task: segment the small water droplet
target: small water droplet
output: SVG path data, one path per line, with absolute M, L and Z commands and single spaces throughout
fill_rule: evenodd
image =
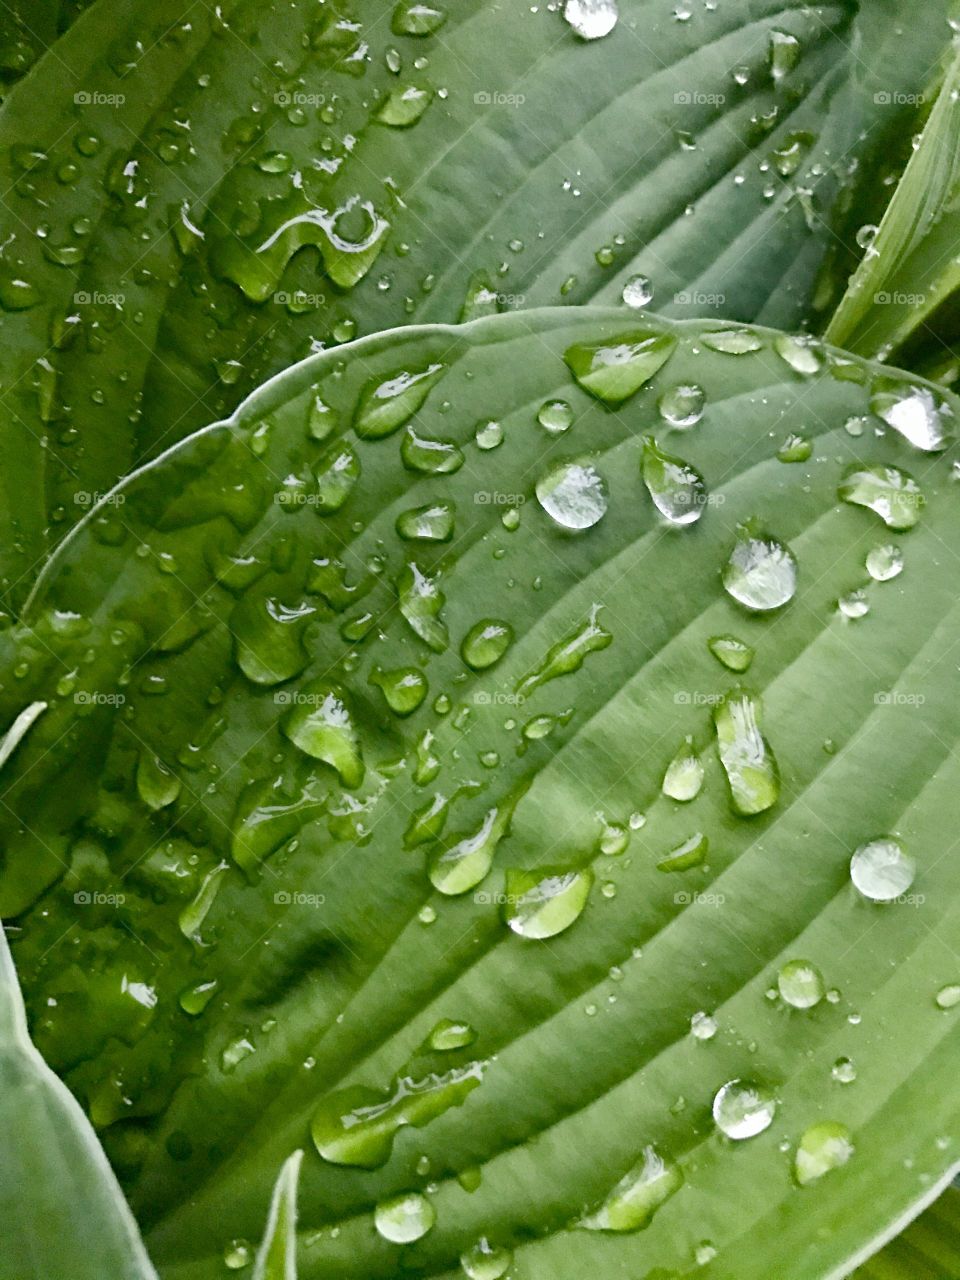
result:
M 850 591 L 838 598 L 837 606 L 840 613 L 847 618 L 854 620 L 867 616 L 870 607 L 868 598 L 864 589 L 860 588 Z
M 863 897 L 874 902 L 891 902 L 907 893 L 913 883 L 916 873 L 916 862 L 904 849 L 899 840 L 892 836 L 879 836 L 858 847 L 851 859 L 850 874 L 854 886 Z
M 745 690 L 738 690 L 728 695 L 713 711 L 719 754 L 729 785 L 733 811 L 742 816 L 750 816 L 764 812 L 776 804 L 780 789 L 779 770 L 772 750 L 760 730 L 761 705 L 758 699 Z
M 938 1008 L 945 1011 L 951 1010 L 960 1005 L 960 984 L 953 983 L 941 987 L 937 993 L 935 998 L 935 1002 Z
M 713 636 L 708 642 L 708 646 L 711 652 L 723 666 L 732 671 L 740 673 L 747 670 L 751 664 L 755 655 L 754 649 L 742 641 L 731 635 Z
M 714 1038 L 718 1029 L 717 1021 L 709 1014 L 704 1011 L 698 1011 L 692 1015 L 690 1022 L 691 1034 L 699 1041 L 706 1042 Z
M 624 284 L 622 292 L 622 301 L 631 308 L 640 309 L 647 306 L 653 300 L 653 288 L 649 278 L 641 274 L 637 274 L 630 277 Z
M 513 631 L 509 624 L 503 621 L 494 619 L 485 619 L 475 623 L 463 640 L 461 647 L 461 655 L 468 666 L 475 670 L 484 670 L 499 661 L 506 652 L 513 640 Z
M 506 1275 L 513 1260 L 512 1252 L 508 1249 L 494 1246 L 486 1237 L 482 1237 L 471 1249 L 460 1256 L 461 1267 L 469 1280 L 499 1280 Z
M 414 1191 L 393 1197 L 376 1205 L 374 1213 L 375 1227 L 380 1236 L 393 1243 L 406 1244 L 420 1239 L 432 1229 L 436 1220 L 436 1211 L 426 1196 Z
M 644 483 L 657 509 L 671 523 L 682 526 L 696 522 L 702 516 L 707 500 L 706 484 L 701 474 L 686 462 L 661 450 L 652 436 L 646 436 L 643 442 L 642 474 Z
M 524 938 L 541 939 L 553 937 L 570 927 L 583 912 L 593 883 L 593 872 L 588 868 L 572 871 L 561 868 L 539 868 L 532 870 L 507 869 L 505 882 L 506 900 L 503 912 L 504 921 L 513 932 Z
M 908 473 L 891 466 L 863 467 L 855 464 L 845 473 L 838 490 L 839 499 L 853 505 L 863 506 L 875 512 L 890 529 L 905 531 L 915 526 L 925 499 L 917 483 Z
M 653 331 L 635 331 L 610 340 L 574 345 L 565 352 L 564 359 L 578 383 L 583 389 L 606 403 L 620 404 L 630 397 L 662 368 L 676 348 L 677 340 L 672 334 Z
M 800 463 L 808 460 L 812 452 L 812 443 L 808 438 L 795 434 L 789 434 L 778 450 L 777 455 L 778 460 L 785 463 Z
M 714 1098 L 712 1110 L 715 1123 L 724 1135 L 731 1139 L 739 1141 L 751 1138 L 765 1131 L 772 1123 L 776 1110 L 776 1101 L 772 1092 L 765 1086 L 748 1080 L 734 1079 L 723 1085 Z
M 700 422 L 704 413 L 706 399 L 704 389 L 695 384 L 678 384 L 664 391 L 658 399 L 657 406 L 660 416 L 671 426 L 678 428 L 688 428 Z
M 837 1083 L 848 1084 L 855 1082 L 857 1075 L 855 1064 L 847 1057 L 841 1057 L 836 1060 L 831 1069 L 831 1076 Z
M 874 547 L 868 552 L 865 563 L 868 572 L 875 581 L 881 582 L 888 581 L 896 577 L 902 572 L 904 565 L 904 559 L 901 549 L 893 544 L 884 544 Z
M 559 463 L 536 483 L 536 495 L 542 508 L 562 528 L 573 531 L 586 530 L 598 523 L 607 510 L 608 496 L 606 482 L 590 461 L 584 459 Z
M 846 1126 L 836 1121 L 823 1121 L 808 1128 L 802 1136 L 795 1155 L 794 1166 L 794 1175 L 798 1185 L 805 1186 L 847 1163 L 854 1151 L 851 1135 Z
M 809 1009 L 820 1003 L 827 993 L 821 971 L 809 961 L 796 959 L 783 964 L 778 974 L 777 985 L 780 996 L 784 1002 L 797 1009 Z
M 704 768 L 693 742 L 692 737 L 688 736 L 681 745 L 665 771 L 662 782 L 663 794 L 679 802 L 689 802 L 699 794 L 704 781 Z
M 787 544 L 760 529 L 756 523 L 752 521 L 738 526 L 738 538 L 722 571 L 723 585 L 730 596 L 750 610 L 760 612 L 780 608 L 791 600 L 796 592 L 798 569 L 796 559 Z
M 562 400 L 550 400 L 541 405 L 537 415 L 537 419 L 541 426 L 551 434 L 560 434 L 568 430 L 573 421 L 573 410 L 567 402 Z
M 705 346 L 720 353 L 738 356 L 750 354 L 762 350 L 765 344 L 759 335 L 747 329 L 738 329 L 706 331 L 702 336 L 702 340 Z

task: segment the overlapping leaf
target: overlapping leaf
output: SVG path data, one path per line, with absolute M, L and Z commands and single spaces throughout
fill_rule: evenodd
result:
M 9 602 L 20 602 L 46 548 L 121 474 L 194 428 L 230 411 L 258 381 L 322 344 L 416 319 L 455 321 L 463 310 L 617 298 L 631 274 L 650 277 L 657 308 L 791 324 L 800 317 L 821 260 L 837 195 L 856 167 L 911 115 L 904 101 L 924 83 L 946 40 L 946 0 L 932 0 L 906 36 L 895 0 L 808 6 L 756 0 L 675 10 L 672 0 L 623 0 L 616 29 L 600 41 L 582 42 L 552 5 L 510 7 L 472 0 L 430 19 L 406 18 L 393 0 L 373 0 L 362 7 L 234 0 L 200 8 L 179 0 L 98 0 L 12 92 L 0 118 L 4 183 L 3 344 L 3 577 Z
M 299 365 L 246 401 L 236 419 L 194 436 L 138 474 L 88 516 L 55 557 L 28 606 L 29 627 L 4 639 L 3 711 L 8 723 L 31 700 L 50 702 L 6 768 L 2 909 L 23 924 L 17 954 L 40 1048 L 91 1110 L 164 1276 L 192 1280 L 221 1275 L 223 1251 L 259 1237 L 276 1168 L 301 1146 L 300 1272 L 307 1278 L 453 1274 L 463 1253 L 511 1249 L 516 1279 L 697 1271 L 740 1279 L 841 1274 L 955 1166 L 956 938 L 955 580 L 954 401 L 884 370 L 770 331 L 632 320 L 619 311 L 545 311 L 381 334 Z M 918 869 L 895 903 L 869 903 L 850 883 L 853 850 L 881 835 L 897 836 Z M 717 1090 L 735 1079 L 754 1080 L 777 1109 L 768 1129 L 744 1142 L 721 1137 L 710 1114 Z M 630 1170 L 652 1172 L 661 1158 L 673 1170 L 642 1207 L 664 1199 L 643 1235 L 585 1228 L 621 1217 L 599 1209 Z M 437 1216 L 432 1231 L 402 1246 L 374 1230 L 374 1207 L 425 1190 Z M 688 736 L 705 772 L 695 799 L 663 796 L 660 780 Z M 800 568 L 796 597 L 772 612 L 748 613 L 721 585 L 721 569 L 741 544 L 723 579 L 740 599 L 789 595 L 791 554 Z M 339 1123 L 363 1105 L 386 1108 L 380 1129 Z M 823 974 L 789 1003 L 801 959 Z M 750 574 L 750 537 L 777 553 Z M 897 524 L 837 497 L 839 486 Z

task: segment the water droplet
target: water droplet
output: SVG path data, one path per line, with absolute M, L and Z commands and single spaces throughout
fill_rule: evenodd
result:
M 401 441 L 401 458 L 404 465 L 408 470 L 434 475 L 441 474 L 451 474 L 459 470 L 465 460 L 463 452 L 453 441 L 431 438 L 418 434 L 413 427 L 408 427 Z
M 428 692 L 428 681 L 419 668 L 407 667 L 384 671 L 378 667 L 373 670 L 369 678 L 370 683 L 380 688 L 389 707 L 396 715 L 405 716 L 412 714 L 423 702 Z
M 945 1011 L 951 1010 L 960 1005 L 960 984 L 953 983 L 941 987 L 937 993 L 935 998 L 935 1002 L 938 1008 Z
M 913 883 L 916 873 L 916 862 L 904 849 L 899 840 L 892 836 L 880 836 L 858 847 L 851 859 L 850 873 L 853 884 L 862 896 L 873 902 L 891 902 L 907 893 Z
M 566 0 L 563 11 L 564 18 L 582 40 L 593 40 L 607 36 L 616 26 L 619 14 L 616 0 Z
M 306 823 L 319 817 L 325 802 L 323 794 L 316 794 L 312 777 L 301 789 L 285 787 L 283 776 L 275 779 L 257 778 L 242 789 L 238 798 L 231 828 L 230 845 L 231 856 L 251 880 L 255 879 L 262 863 L 288 841 L 294 837 Z
M 380 106 L 374 118 L 380 123 L 397 128 L 407 128 L 417 123 L 428 107 L 432 98 L 432 91 L 419 85 L 410 84 L 393 88 Z
M 240 1239 L 234 1239 L 225 1247 L 223 1257 L 226 1268 L 230 1270 L 240 1270 L 251 1264 L 255 1253 L 247 1241 Z
M 173 803 L 181 792 L 181 782 L 164 763 L 159 757 L 144 749 L 139 755 L 136 777 L 136 785 L 139 796 L 150 809 L 157 811 Z
M 732 635 L 712 636 L 708 642 L 708 646 L 711 652 L 723 666 L 732 671 L 740 673 L 747 670 L 751 664 L 755 655 L 754 649 Z
M 238 603 L 231 616 L 237 663 L 247 678 L 259 685 L 274 685 L 299 674 L 307 663 L 307 655 L 303 646 L 304 629 L 317 610 L 305 602 L 290 607 L 273 597 L 248 595 Z
M 891 378 L 880 378 L 875 382 L 870 402 L 871 411 L 918 449 L 927 452 L 937 452 L 945 448 L 949 441 L 948 426 L 953 422 L 953 413 L 946 401 L 927 388 L 901 382 Z
M 816 342 L 808 336 L 779 334 L 774 341 L 774 348 L 780 356 L 795 372 L 808 376 L 819 372 L 823 363 L 822 350 Z
M 607 510 L 608 496 L 606 482 L 589 460 L 575 460 L 558 464 L 536 483 L 536 494 L 542 508 L 562 528 L 573 531 L 584 530 L 597 524 Z
M 808 460 L 812 452 L 812 443 L 808 438 L 795 434 L 790 434 L 786 438 L 777 453 L 778 460 L 785 463 L 800 463 Z
M 769 55 L 771 76 L 775 82 L 784 78 L 798 63 L 801 52 L 800 42 L 794 35 L 773 29 L 770 33 Z
M 217 980 L 205 980 L 192 984 L 181 992 L 179 998 L 179 1004 L 183 1011 L 193 1017 L 199 1016 L 206 1008 L 218 988 L 219 984 Z
M 904 559 L 901 549 L 893 544 L 884 544 L 875 547 L 868 552 L 865 563 L 868 572 L 873 580 L 881 582 L 888 581 L 896 577 L 902 572 L 904 565 Z
M 362 438 L 379 439 L 393 433 L 421 408 L 429 392 L 445 372 L 443 363 L 433 363 L 420 370 L 399 372 L 385 380 L 368 384 L 361 395 L 354 421 L 355 432 Z
M 672 354 L 678 341 L 672 334 L 652 331 L 637 331 L 625 334 L 616 339 L 572 346 L 563 355 L 579 386 L 605 403 L 619 404 L 625 401 L 660 370 Z
M 643 1149 L 642 1158 L 617 1184 L 599 1208 L 579 1220 L 578 1226 L 590 1230 L 613 1232 L 633 1232 L 648 1226 L 657 1210 L 682 1186 L 684 1179 L 679 1167 L 662 1157 L 652 1145 Z
M 705 407 L 706 399 L 704 390 L 696 384 L 678 384 L 664 391 L 657 401 L 658 412 L 665 422 L 676 428 L 686 428 L 695 425 L 701 421 Z
M 341 509 L 360 478 L 360 463 L 351 446 L 343 442 L 336 442 L 321 456 L 316 465 L 315 476 L 317 487 L 317 510 L 322 514 L 333 514 Z
M 406 1244 L 420 1239 L 432 1229 L 436 1220 L 436 1211 L 426 1196 L 415 1192 L 409 1192 L 381 1202 L 375 1207 L 374 1216 L 375 1227 L 380 1236 L 393 1243 Z
M 795 959 L 784 964 L 778 973 L 777 984 L 780 996 L 784 1002 L 797 1009 L 809 1009 L 820 1003 L 826 995 L 826 987 L 820 970 L 810 962 L 802 959 Z
M 653 288 L 649 278 L 641 274 L 637 274 L 630 277 L 624 284 L 622 292 L 622 300 L 629 307 L 639 309 L 647 306 L 653 300 Z
M 714 1098 L 712 1110 L 716 1125 L 727 1138 L 739 1141 L 751 1138 L 765 1131 L 772 1123 L 776 1110 L 776 1103 L 773 1093 L 763 1085 L 748 1080 L 734 1079 L 723 1085 Z
M 875 224 L 867 224 L 860 225 L 855 235 L 856 242 L 859 247 L 865 249 L 869 249 L 872 245 L 879 231 L 879 227 Z
M 477 831 L 467 834 L 459 833 L 447 838 L 439 849 L 431 855 L 428 867 L 429 880 L 438 891 L 448 896 L 456 896 L 471 890 L 484 879 L 490 869 L 497 846 L 508 830 L 516 798 L 488 809 Z
M 796 591 L 798 570 L 796 559 L 787 544 L 760 529 L 755 522 L 751 521 L 738 526 L 738 538 L 722 572 L 723 585 L 730 596 L 750 610 L 761 612 L 781 607 L 792 599 Z
M 537 419 L 541 426 L 551 434 L 561 434 L 569 429 L 573 421 L 573 410 L 567 402 L 562 400 L 550 400 L 541 405 L 537 415 Z
M 531 871 L 508 869 L 506 873 L 506 902 L 502 913 L 505 922 L 513 932 L 524 938 L 541 939 L 553 937 L 570 927 L 580 916 L 586 904 L 593 881 L 593 873 L 589 868 L 573 871 L 557 868 L 539 868 Z
M 759 335 L 747 329 L 738 328 L 712 331 L 705 332 L 702 336 L 703 344 L 713 350 L 721 353 L 739 356 L 756 352 L 763 349 L 764 343 Z
M 470 1025 L 462 1021 L 457 1021 L 445 1018 L 438 1022 L 429 1035 L 427 1043 L 429 1048 L 436 1052 L 451 1052 L 469 1046 L 477 1039 L 477 1033 Z
M 704 768 L 691 737 L 687 736 L 665 771 L 662 782 L 663 794 L 679 802 L 689 802 L 699 794 L 704 781 Z
M 704 1011 L 698 1011 L 692 1015 L 690 1022 L 691 1034 L 699 1041 L 706 1042 L 714 1038 L 718 1029 L 717 1021 L 710 1015 Z
M 878 514 L 887 526 L 897 531 L 905 531 L 915 526 L 925 499 L 918 485 L 909 474 L 891 466 L 862 467 L 854 464 L 845 474 L 838 490 L 839 498 L 847 503 L 866 507 Z
M 393 12 L 391 23 L 391 29 L 395 35 L 422 36 L 430 35 L 439 29 L 446 20 L 446 12 L 439 7 L 411 0 L 400 0 Z
M 660 450 L 653 437 L 644 437 L 642 470 L 644 482 L 658 510 L 672 523 L 682 525 L 694 522 L 701 517 L 707 498 L 706 486 L 702 476 L 690 465 Z
M 709 838 L 699 830 L 682 841 L 657 863 L 658 870 L 667 873 L 686 871 L 703 863 L 709 850 Z
M 591 609 L 588 621 L 564 637 L 550 649 L 541 663 L 517 685 L 516 692 L 526 697 L 535 689 L 553 679 L 575 672 L 581 668 L 588 653 L 603 650 L 612 643 L 613 637 L 598 621 L 601 606 L 595 604 Z
M 854 589 L 838 598 L 838 611 L 848 618 L 854 620 L 865 616 L 869 611 L 869 601 L 863 589 Z
M 328 764 L 336 770 L 343 785 L 351 789 L 359 786 L 363 779 L 364 769 L 359 739 L 344 691 L 338 686 L 320 678 L 308 683 L 293 696 L 294 705 L 282 722 L 282 730 L 289 740 L 308 756 Z
M 849 1084 L 854 1082 L 857 1077 L 857 1072 L 854 1063 L 847 1057 L 841 1057 L 836 1060 L 831 1069 L 831 1075 L 835 1082 L 843 1084 Z
M 772 750 L 760 731 L 761 706 L 758 699 L 744 689 L 730 693 L 714 711 L 714 717 L 719 755 L 729 783 L 731 803 L 734 811 L 743 817 L 765 812 L 777 802 L 780 789 L 779 770 Z
M 461 655 L 468 666 L 475 670 L 483 670 L 493 665 L 503 657 L 513 640 L 513 631 L 509 624 L 503 621 L 492 619 L 485 619 L 475 623 L 463 640 L 461 647 Z
M 496 448 L 503 442 L 504 432 L 501 423 L 491 420 L 477 424 L 475 431 L 475 440 L 478 447 L 486 451 Z
M 453 537 L 455 521 L 455 509 L 451 502 L 441 501 L 410 510 L 399 515 L 396 522 L 397 532 L 403 539 L 432 542 L 447 542 Z
M 805 1186 L 847 1163 L 854 1152 L 851 1136 L 846 1126 L 836 1121 L 823 1121 L 808 1128 L 801 1138 L 794 1159 L 794 1175 L 798 1185 Z
M 461 1267 L 469 1280 L 501 1280 L 506 1274 L 513 1260 L 512 1252 L 508 1249 L 496 1247 L 483 1237 L 469 1250 L 460 1256 Z
M 438 587 L 436 577 L 432 578 L 421 571 L 415 563 L 411 562 L 402 571 L 397 581 L 397 589 L 400 611 L 412 629 L 434 652 L 441 653 L 446 649 L 449 640 L 447 628 L 439 616 L 446 598 Z
M 485 1063 L 473 1062 L 440 1074 L 436 1072 L 418 1080 L 401 1073 L 394 1081 L 390 1089 L 380 1090 L 361 1085 L 349 1086 L 326 1096 L 315 1111 L 311 1124 L 312 1139 L 321 1157 L 330 1163 L 372 1169 L 380 1167 L 389 1158 L 396 1133 L 403 1126 L 422 1127 L 454 1106 L 459 1106 L 482 1081 Z

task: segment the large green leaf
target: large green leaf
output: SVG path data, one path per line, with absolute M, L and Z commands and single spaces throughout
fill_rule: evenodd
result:
M 23 926 L 16 950 L 39 1048 L 91 1110 L 165 1278 L 206 1280 L 261 1230 L 276 1168 L 301 1146 L 300 1271 L 308 1279 L 448 1275 L 480 1239 L 514 1250 L 515 1280 L 698 1272 L 743 1280 L 832 1276 L 864 1255 L 956 1166 L 959 871 L 951 834 L 960 820 L 955 743 L 958 507 L 945 440 L 957 402 L 878 367 L 768 331 L 633 319 L 612 310 L 534 312 L 381 334 L 307 361 L 266 385 L 231 419 L 184 441 L 107 498 L 62 545 L 28 604 L 29 625 L 3 637 L 2 707 L 8 722 L 30 702 L 50 703 L 7 764 L 0 908 Z M 885 906 L 866 900 L 850 881 L 853 851 L 889 834 L 918 862 Z M 749 1141 L 720 1137 L 710 1107 L 728 1116 L 736 1079 L 756 1080 L 777 1102 L 773 1124 Z M 375 1232 L 372 1215 L 410 1217 L 392 1201 L 427 1187 L 437 1225 L 403 1247 Z M 574 1226 L 638 1220 L 665 1199 L 643 1236 Z M 792 554 L 800 568 L 796 597 L 774 611 L 750 613 L 727 592 L 759 605 L 790 595 Z M 619 1205 L 603 1203 L 630 1169 L 647 1180 Z M 343 1111 L 384 1108 L 379 1127 L 340 1125 Z M 871 888 L 871 859 L 897 850 L 883 844 L 859 855 L 858 882 Z M 744 541 L 750 519 L 793 550 Z M 896 531 L 837 490 L 885 509 Z M 646 484 L 683 525 L 665 525 Z M 565 489 L 554 468 L 573 460 Z
M 960 1190 L 952 1186 L 941 1195 L 899 1235 L 855 1272 L 855 1280 L 939 1280 L 960 1274 Z
M 259 380 L 323 345 L 413 319 L 457 321 L 462 309 L 619 299 L 625 281 L 638 272 L 652 278 L 657 308 L 793 324 L 801 314 L 830 236 L 829 218 L 850 175 L 912 116 L 906 99 L 925 82 L 947 38 L 947 0 L 930 0 L 905 34 L 896 0 L 844 0 L 816 8 L 774 0 L 732 0 L 674 11 L 670 0 L 622 0 L 618 26 L 602 40 L 581 41 L 554 5 L 512 6 L 473 0 L 451 7 L 434 35 L 403 34 L 432 21 L 395 17 L 396 0 L 367 0 L 361 11 L 313 0 L 231 0 L 197 7 L 182 0 L 98 0 L 13 91 L 0 114 L 3 179 L 9 194 L 2 227 L 7 314 L 3 315 L 4 382 L 2 571 L 8 599 L 16 606 L 34 576 L 51 524 L 53 541 L 120 475 L 192 429 L 230 411 Z M 433 97 L 415 128 L 389 125 L 415 106 Z
M 913 335 L 926 329 L 937 310 L 954 295 L 960 280 L 957 245 L 960 234 L 960 53 L 959 49 L 945 78 L 930 116 L 880 225 L 867 244 L 864 256 L 826 330 L 827 338 L 866 355 L 889 358 Z
M 5 933 L 0 928 L 0 1128 L 3 1134 L 3 1159 L 0 1163 L 0 1210 L 4 1226 L 0 1255 L 0 1276 L 5 1280 L 55 1280 L 67 1276 L 82 1280 L 156 1280 L 156 1273 L 148 1261 L 136 1226 L 92 1128 L 74 1098 L 30 1044 L 22 1002 Z

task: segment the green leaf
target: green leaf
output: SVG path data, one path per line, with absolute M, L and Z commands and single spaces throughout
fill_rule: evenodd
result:
M 44 1280 L 69 1275 L 77 1280 L 156 1280 L 136 1225 L 89 1122 L 71 1093 L 48 1067 L 30 1042 L 22 1000 L 5 932 L 0 929 L 0 1126 L 4 1135 L 3 1158 L 0 1168 L 0 1207 L 4 1224 L 0 1255 L 0 1275 L 5 1280 Z
M 949 842 L 960 817 L 955 715 L 957 600 L 951 548 L 960 544 L 950 431 L 958 402 L 885 367 L 757 328 L 645 320 L 610 309 L 556 309 L 388 332 L 312 358 L 265 385 L 230 419 L 194 435 L 130 478 L 64 541 L 32 594 L 24 626 L 0 634 L 0 709 L 8 724 L 31 702 L 49 703 L 6 764 L 0 903 L 23 927 L 16 948 L 38 1046 L 91 1112 L 165 1278 L 213 1280 L 232 1241 L 258 1239 L 278 1164 L 305 1145 L 299 1228 L 301 1280 L 352 1279 L 499 1271 L 524 1279 L 697 1272 L 699 1260 L 738 1280 L 839 1275 L 878 1244 L 957 1164 L 955 929 L 960 918 L 960 867 Z M 672 354 L 617 408 L 600 400 L 571 350 L 636 346 L 640 329 Z M 446 370 L 407 423 L 379 440 L 351 426 L 368 390 L 440 362 Z M 357 482 L 336 511 L 312 501 L 327 440 L 312 434 L 318 396 L 341 424 L 335 441 L 356 458 Z M 644 478 L 652 434 L 680 472 L 696 471 L 698 520 L 666 515 Z M 666 769 L 688 738 L 704 766 L 698 795 L 679 802 L 661 790 Z M 400 516 L 441 501 L 455 514 L 449 542 L 420 537 Z M 389 701 L 413 669 L 430 689 L 416 707 Z M 907 417 L 869 418 L 875 392 L 895 394 Z M 806 463 L 780 461 L 783 439 L 801 434 L 813 445 Z M 703 408 L 695 426 L 670 427 L 679 401 Z M 262 663 L 250 676 L 242 656 L 253 643 Z M 410 458 L 409 433 L 435 446 Z
M 856 1280 L 937 1280 L 960 1273 L 960 1190 L 951 1185 L 897 1236 L 853 1273 Z
M 925 329 L 933 314 L 954 294 L 960 282 L 960 269 L 956 249 L 960 228 L 960 55 L 959 49 L 949 68 L 917 146 L 908 163 L 875 235 L 866 243 L 864 256 L 827 328 L 825 338 L 868 356 L 890 357 L 916 332 Z
M 444 21 L 394 23 L 395 0 L 370 0 L 362 6 L 229 0 L 185 14 L 180 0 L 96 0 L 11 94 L 0 112 L 0 174 L 12 198 L 0 222 L 7 302 L 0 327 L 5 355 L 0 582 L 11 605 L 19 606 L 45 552 L 117 478 L 195 428 L 232 411 L 257 382 L 324 345 L 416 320 L 452 322 L 488 310 L 596 300 L 644 299 L 650 278 L 657 309 L 795 324 L 804 311 L 853 169 L 910 117 L 900 100 L 925 82 L 947 38 L 947 0 L 929 0 L 905 37 L 896 0 L 785 9 L 779 0 L 729 0 L 676 21 L 656 0 L 621 0 L 617 26 L 601 40 L 581 40 L 556 5 L 516 6 L 473 0 L 439 10 Z

